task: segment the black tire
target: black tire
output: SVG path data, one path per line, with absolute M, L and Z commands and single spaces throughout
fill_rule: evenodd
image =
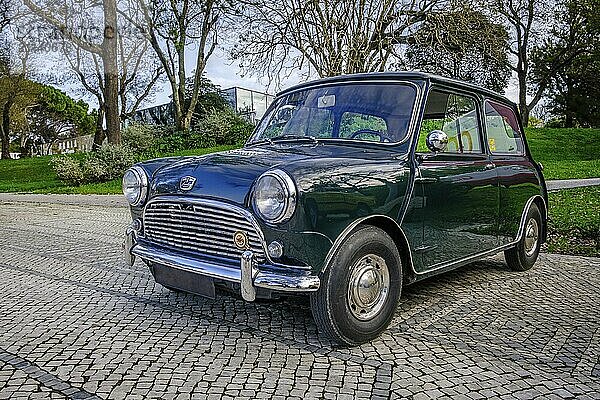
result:
M 364 226 L 358 228 L 345 239 L 322 275 L 320 289 L 310 296 L 312 312 L 318 328 L 340 344 L 353 346 L 370 341 L 378 336 L 387 328 L 393 317 L 402 291 L 402 266 L 400 254 L 393 240 L 381 229 L 371 226 Z M 352 298 L 362 301 L 365 297 L 374 299 L 375 306 L 368 308 L 357 307 L 358 302 L 353 302 Z M 369 282 L 375 289 L 362 297 L 353 296 L 353 293 L 366 293 L 370 287 L 351 285 L 351 281 L 357 283 Z M 389 283 L 386 290 L 380 290 L 385 286 L 385 272 L 387 268 Z M 370 277 L 375 279 L 371 281 L 365 281 Z M 350 287 L 357 289 L 350 292 Z
M 526 271 L 532 268 L 538 257 L 541 245 L 542 231 L 542 217 L 539 209 L 535 203 L 530 206 L 530 207 L 526 216 L 525 228 L 522 237 L 514 248 L 509 249 L 504 252 L 506 262 L 509 268 L 514 271 Z M 528 230 L 533 226 L 537 227 L 532 229 L 537 229 L 537 238 L 534 245 L 531 244 L 531 236 L 528 237 Z

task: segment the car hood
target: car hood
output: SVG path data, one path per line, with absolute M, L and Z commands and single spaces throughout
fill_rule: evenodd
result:
M 382 150 L 371 151 L 351 146 L 316 144 L 304 145 L 270 145 L 247 147 L 240 149 L 200 156 L 180 158 L 154 171 L 151 181 L 151 197 L 162 195 L 183 195 L 222 199 L 244 206 L 252 186 L 258 177 L 269 169 L 280 168 L 294 176 L 294 172 L 302 170 L 305 174 L 307 165 L 333 166 L 339 162 L 342 165 L 355 162 L 360 163 L 367 159 L 371 161 L 378 158 L 383 159 Z M 196 181 L 192 189 L 185 191 L 180 188 L 180 180 L 185 177 L 194 177 Z M 385 151 L 388 158 L 390 151 Z

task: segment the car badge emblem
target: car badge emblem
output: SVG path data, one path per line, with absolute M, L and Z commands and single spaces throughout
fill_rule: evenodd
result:
M 236 247 L 242 250 L 244 250 L 248 249 L 249 240 L 247 234 L 241 231 L 236 231 L 233 236 L 233 240 Z
M 185 191 L 189 191 L 192 190 L 197 180 L 197 179 L 191 176 L 186 176 L 182 178 L 181 177 L 180 183 L 179 185 L 181 190 Z

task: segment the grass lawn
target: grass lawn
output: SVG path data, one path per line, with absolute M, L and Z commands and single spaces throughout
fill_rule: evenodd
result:
M 548 250 L 552 252 L 600 257 L 600 186 L 570 189 L 549 193 L 549 221 Z
M 600 177 L 600 129 L 562 129 L 530 128 L 526 130 L 527 140 L 532 154 L 535 160 L 542 163 L 544 167 L 544 175 L 547 180 L 558 179 L 591 178 Z
M 0 192 L 12 192 L 35 193 L 94 194 L 121 194 L 121 183 L 120 179 L 104 183 L 100 183 L 83 185 L 78 187 L 68 186 L 59 181 L 50 164 L 51 156 L 17 160 L 0 160 Z M 219 147 L 202 149 L 188 150 L 171 154 L 165 154 L 165 156 L 178 156 L 199 155 L 228 150 L 235 148 L 235 146 L 221 146 Z

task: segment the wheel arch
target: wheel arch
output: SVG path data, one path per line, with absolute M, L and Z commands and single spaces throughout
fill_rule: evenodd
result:
M 517 234 L 516 242 L 518 242 L 522 237 L 524 233 L 527 215 L 532 204 L 536 205 L 540 211 L 542 215 L 542 236 L 541 234 L 542 243 L 546 242 L 547 236 L 547 229 L 548 211 L 547 206 L 545 201 L 541 195 L 533 195 L 527 202 L 523 210 L 519 227 L 519 230 Z
M 533 201 L 538 207 L 538 208 L 542 214 L 542 236 L 541 234 L 542 243 L 545 243 L 547 239 L 548 223 L 548 213 L 547 206 L 544 200 L 541 196 L 535 196 Z
M 381 229 L 389 235 L 395 243 L 401 258 L 402 266 L 403 279 L 411 281 L 411 273 L 413 270 L 413 264 L 412 255 L 407 237 L 397 222 L 388 216 L 384 215 L 374 215 L 356 220 L 351 224 L 338 236 L 328 254 L 325 261 L 323 271 L 328 268 L 335 254 L 345 239 L 357 229 L 362 226 L 373 226 Z

